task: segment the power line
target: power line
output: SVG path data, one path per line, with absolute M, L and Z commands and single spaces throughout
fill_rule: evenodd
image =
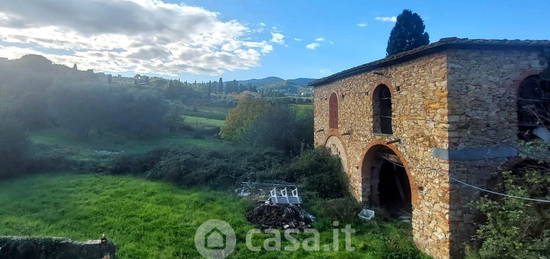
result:
M 545 203 L 550 203 L 550 200 L 537 199 L 524 197 L 516 196 L 498 192 L 486 189 L 466 183 L 453 177 L 450 177 L 450 179 L 461 184 L 466 186 L 480 191 L 489 193 L 505 197 L 519 199 L 529 201 Z M 404 166 L 396 163 L 388 159 L 383 159 L 386 161 L 394 165 L 395 166 L 403 167 L 404 169 Z M 426 169 L 434 170 L 436 171 L 438 169 L 432 168 L 423 168 Z
M 464 185 L 471 188 L 479 190 L 485 192 L 510 198 L 512 198 L 530 201 L 537 202 L 546 203 L 550 203 L 550 200 L 537 199 L 522 197 L 518 196 L 510 195 L 503 193 L 493 191 L 478 187 L 464 182 L 452 177 L 449 178 L 454 181 Z

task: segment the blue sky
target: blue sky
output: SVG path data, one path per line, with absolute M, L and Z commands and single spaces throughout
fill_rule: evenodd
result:
M 100 21 L 91 21 L 92 25 L 79 21 L 77 15 L 72 21 L 70 16 L 65 19 L 52 22 L 48 19 L 28 18 L 36 13 L 52 12 L 60 16 L 65 12 L 78 13 L 79 4 L 75 4 L 73 9 L 56 6 L 54 0 L 27 0 L 35 3 L 31 5 L 20 4 L 0 5 L 0 28 L 2 28 L 2 12 L 5 21 L 29 20 L 24 27 L 30 33 L 33 28 L 43 26 L 69 28 L 75 32 L 73 45 L 64 41 L 63 48 L 26 35 L 29 39 L 23 41 L 16 37 L 0 36 L 1 56 L 13 57 L 26 49 L 52 55 L 54 61 L 62 63 L 78 62 L 96 70 L 127 74 L 141 71 L 147 74 L 156 74 L 163 71 L 171 71 L 168 76 L 190 81 L 216 80 L 221 73 L 225 80 L 257 78 L 276 76 L 284 78 L 310 77 L 317 78 L 384 57 L 387 40 L 394 24 L 389 17 L 397 16 L 405 7 L 423 16 L 432 43 L 443 37 L 457 37 L 503 39 L 550 39 L 550 21 L 547 17 L 550 9 L 550 1 L 349 1 L 322 1 L 282 0 L 278 1 L 256 0 L 202 0 L 166 1 L 179 6 L 199 7 L 197 10 L 188 11 L 170 6 L 160 6 L 166 10 L 175 11 L 174 16 L 164 16 L 165 21 L 155 23 L 150 27 L 171 33 L 155 35 L 155 39 L 166 37 L 177 37 L 186 33 L 187 27 L 207 19 L 214 19 L 200 28 L 216 27 L 221 30 L 207 30 L 214 38 L 221 33 L 232 39 L 231 44 L 235 43 L 244 51 L 231 49 L 229 54 L 221 52 L 213 56 L 203 52 L 219 48 L 226 43 L 214 43 L 201 47 L 201 36 L 186 36 L 167 42 L 166 46 L 148 44 L 145 36 L 139 33 L 139 29 L 149 26 L 125 17 L 119 18 L 125 22 L 108 27 Z M 101 8 L 82 8 L 83 15 L 88 10 L 104 9 L 99 16 L 110 17 L 109 12 L 119 10 L 117 4 L 112 4 L 107 0 L 96 0 Z M 159 8 L 152 0 L 151 4 L 140 4 L 139 12 L 146 14 L 149 8 Z M 4 22 L 4 35 L 9 35 L 10 29 L 23 22 Z M 91 36 L 102 48 L 83 47 Z M 119 52 L 100 52 L 109 48 L 110 44 Z M 108 33 L 116 33 L 121 39 L 107 37 Z M 181 49 L 177 47 L 190 41 L 189 48 Z M 156 55 L 166 55 L 166 59 L 155 60 Z M 95 54 L 98 58 L 96 63 L 89 61 Z M 128 46 L 127 56 L 119 55 Z M 63 33 L 57 38 L 71 38 Z M 140 66 L 133 66 L 130 62 L 139 62 Z M 166 52 L 182 54 L 169 56 Z M 170 24 L 183 24 L 179 28 Z M 188 20 L 189 15 L 198 19 Z M 194 63 L 181 64 L 187 60 Z M 17 46 L 10 49 L 4 46 Z M 131 10 L 131 6 L 122 6 Z M 127 40 L 128 44 L 119 44 Z M 87 48 L 87 52 L 79 52 Z M 63 0 L 69 2 L 77 0 Z
M 253 23 L 263 22 L 270 26 L 276 26 L 285 36 L 288 47 L 276 46 L 274 52 L 266 56 L 259 67 L 244 71 L 225 73 L 227 78 L 245 78 L 275 75 L 286 78 L 305 77 L 321 77 L 327 75 L 328 71 L 335 72 L 384 57 L 387 40 L 394 23 L 377 21 L 375 17 L 397 16 L 403 9 L 410 9 L 420 14 L 423 18 L 432 42 L 444 37 L 455 37 L 507 39 L 550 39 L 550 20 L 546 18 L 550 9 L 550 1 L 373 1 L 255 1 L 251 0 L 237 1 L 196 0 L 185 2 L 194 5 L 203 6 L 208 9 L 219 12 L 227 19 L 238 19 Z M 334 41 L 334 45 L 324 44 L 312 52 L 304 46 L 319 37 Z M 301 42 L 293 41 L 294 36 L 305 40 Z M 367 23 L 367 27 L 357 27 L 358 23 Z

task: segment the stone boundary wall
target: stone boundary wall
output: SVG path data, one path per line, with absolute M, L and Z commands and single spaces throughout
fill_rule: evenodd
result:
M 116 246 L 111 242 L 106 239 L 96 240 L 92 240 L 84 242 L 78 242 L 63 238 L 43 238 L 0 236 L 0 258 L 36 259 L 50 259 L 54 258 L 59 259 L 116 259 Z

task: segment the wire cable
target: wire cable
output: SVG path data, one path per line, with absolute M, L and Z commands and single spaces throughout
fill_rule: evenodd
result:
M 486 189 L 466 183 L 453 177 L 450 177 L 450 179 L 465 186 L 481 191 L 509 198 L 513 198 L 518 199 L 535 202 L 546 203 L 550 203 L 550 200 L 538 199 L 523 197 L 511 195 L 494 191 Z M 386 161 L 394 165 L 395 166 L 403 167 L 404 169 L 404 166 L 396 163 L 387 159 L 383 159 Z M 428 169 L 435 170 L 437 169 L 431 168 Z
M 529 201 L 545 203 L 550 203 L 550 200 L 537 199 L 531 198 L 522 197 L 518 196 L 510 195 L 503 193 L 493 191 L 475 186 L 459 180 L 453 177 L 450 177 L 450 179 L 461 184 L 474 189 L 485 192 L 501 196 Z

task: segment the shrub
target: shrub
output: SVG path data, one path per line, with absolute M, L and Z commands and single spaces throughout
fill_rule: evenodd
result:
M 249 144 L 256 147 L 271 147 L 285 152 L 289 154 L 299 154 L 303 149 L 311 147 L 313 143 L 313 112 L 308 112 L 302 113 L 298 117 L 295 112 L 288 104 L 274 103 L 269 102 L 263 99 L 248 97 L 244 97 L 234 109 L 230 110 L 225 126 L 222 129 L 222 137 L 227 140 L 240 142 Z
M 125 155 L 118 158 L 114 160 L 111 166 L 110 173 L 117 174 L 142 175 L 143 173 L 148 171 L 155 167 L 157 163 L 161 160 L 163 156 L 167 154 L 170 151 L 166 149 L 156 149 L 151 151 L 144 154 L 139 154 Z
M 14 176 L 24 169 L 24 167 L 28 159 L 30 143 L 27 134 L 22 125 L 13 115 L 5 111 L 0 111 L 0 178 L 5 177 Z
M 168 103 L 158 93 L 148 90 L 133 89 L 124 87 L 115 87 L 81 84 L 83 85 L 58 86 L 52 90 L 49 104 L 51 116 L 58 126 L 69 130 L 78 136 L 86 137 L 93 131 L 100 133 L 104 131 L 112 131 L 140 137 L 161 134 L 168 129 L 167 116 L 169 109 Z
M 344 198 L 340 198 L 325 200 L 317 200 L 314 204 L 313 209 L 316 215 L 323 219 L 333 221 L 338 221 L 341 223 L 353 223 L 358 221 L 358 214 L 361 210 L 361 204 L 352 197 L 346 197 Z
M 267 108 L 269 104 L 265 101 L 260 99 L 249 97 L 243 97 L 239 102 L 237 106 L 229 111 L 224 127 L 221 130 L 221 134 L 223 138 L 232 141 L 244 141 L 247 137 L 249 130 L 251 126 L 254 122 L 263 112 Z
M 546 204 L 517 199 L 498 197 L 485 197 L 473 204 L 475 208 L 479 209 L 486 219 L 480 226 L 475 237 L 479 244 L 478 255 L 484 258 L 542 258 L 550 253 L 550 207 Z M 524 162 L 510 170 L 502 173 L 503 180 L 499 191 L 512 195 L 550 200 L 550 165 L 546 163 L 539 163 L 531 160 Z M 475 252 L 470 251 L 470 256 L 474 258 Z
M 349 196 L 347 182 L 338 157 L 334 156 L 325 148 L 317 148 L 315 149 L 306 151 L 301 154 L 296 160 L 291 163 L 286 172 L 286 180 L 290 182 L 295 182 L 301 185 L 304 190 L 312 193 L 316 196 L 320 198 L 326 199 L 341 198 Z
M 285 160 L 281 154 L 262 150 L 233 148 L 226 150 L 215 151 L 200 149 L 185 149 L 157 150 L 141 155 L 127 156 L 117 159 L 110 171 L 115 174 L 126 174 L 139 175 L 151 179 L 156 179 L 168 181 L 179 185 L 196 187 L 197 186 L 205 186 L 220 189 L 232 187 L 237 183 L 250 180 L 255 181 L 259 175 L 281 164 Z

